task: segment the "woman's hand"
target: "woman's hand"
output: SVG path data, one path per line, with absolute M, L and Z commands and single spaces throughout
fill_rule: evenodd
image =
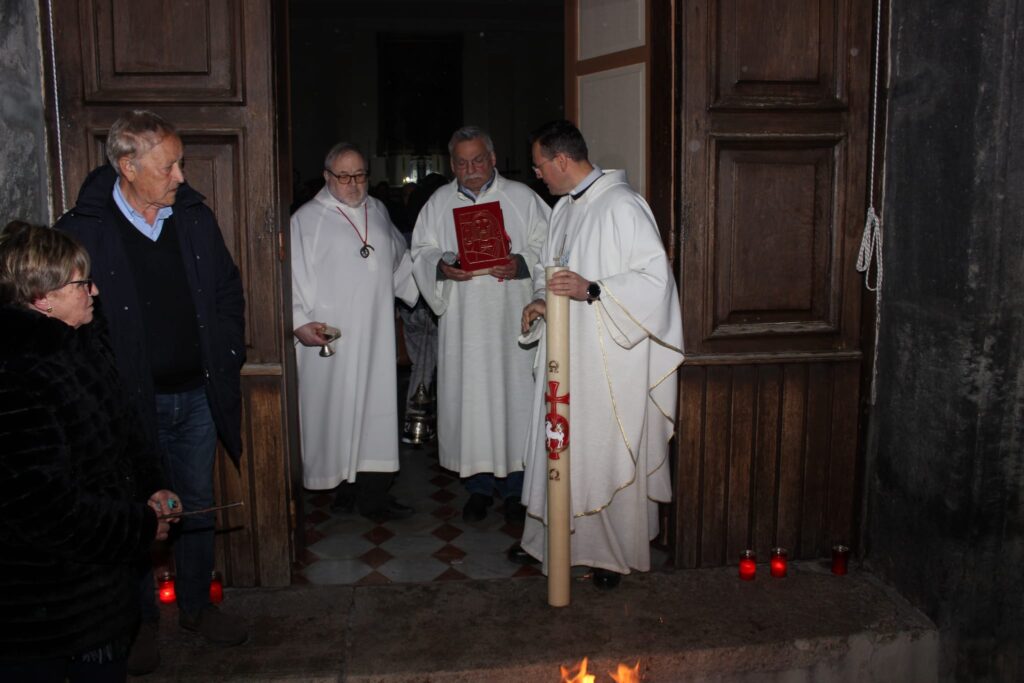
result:
M 171 523 L 178 523 L 181 518 L 165 518 L 164 516 L 172 513 L 184 511 L 179 497 L 174 493 L 165 489 L 156 492 L 151 495 L 147 502 L 148 506 L 157 514 L 158 524 L 155 539 L 161 541 L 167 539 Z

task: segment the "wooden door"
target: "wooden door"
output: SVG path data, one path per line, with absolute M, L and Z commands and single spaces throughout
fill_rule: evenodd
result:
M 289 413 L 285 408 L 285 335 L 286 267 L 283 254 L 288 200 L 279 196 L 278 112 L 276 71 L 271 0 L 54 0 L 44 6 L 43 24 L 54 59 L 48 74 L 52 162 L 55 179 L 55 211 L 58 215 L 73 205 L 80 184 L 91 169 L 105 162 L 104 143 L 109 126 L 125 108 L 149 108 L 176 125 L 185 147 L 186 177 L 215 213 L 229 249 L 241 269 L 246 299 L 247 362 L 242 372 L 244 453 L 240 471 L 225 457 L 217 458 L 216 499 L 222 502 L 242 500 L 246 505 L 220 516 L 216 564 L 233 585 L 286 585 L 290 582 L 292 505 Z
M 673 83 L 677 66 L 674 46 L 675 3 L 670 1 L 638 0 L 565 0 L 565 80 L 566 118 L 575 122 L 587 140 L 591 160 L 605 169 L 625 169 L 629 183 L 646 197 L 661 229 L 670 257 L 674 256 L 675 199 L 678 190 L 672 181 L 676 139 L 673 123 L 676 113 Z
M 684 567 L 735 564 L 742 549 L 751 548 L 763 559 L 773 545 L 788 547 L 791 558 L 814 558 L 826 555 L 832 542 L 855 539 L 857 500 L 857 423 L 862 357 L 860 348 L 861 288 L 855 264 L 864 214 L 868 131 L 872 3 L 849 0 L 680 0 L 680 246 L 678 272 L 683 301 L 686 360 L 681 372 L 676 481 L 676 561 Z

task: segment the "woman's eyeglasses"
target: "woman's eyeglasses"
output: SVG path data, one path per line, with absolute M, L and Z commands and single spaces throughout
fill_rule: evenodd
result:
M 78 285 L 82 289 L 86 291 L 92 291 L 94 284 L 93 280 L 90 278 L 85 278 L 87 279 L 82 279 L 70 281 L 57 288 L 60 289 L 73 285 Z

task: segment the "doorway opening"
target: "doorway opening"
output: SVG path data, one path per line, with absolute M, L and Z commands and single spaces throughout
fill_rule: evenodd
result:
M 546 198 L 546 188 L 537 182 L 530 165 L 528 132 L 546 121 L 564 117 L 564 0 L 516 0 L 420 2 L 343 0 L 331 2 L 291 0 L 288 9 L 293 212 L 323 187 L 323 155 L 337 141 L 355 142 L 368 156 L 370 192 L 387 204 L 395 226 L 408 235 L 416 221 L 404 204 L 412 186 L 434 172 L 451 179 L 447 143 L 452 131 L 471 123 L 486 130 L 494 141 L 498 171 L 504 177 L 526 183 Z M 296 504 L 303 506 L 302 527 L 296 530 L 297 559 L 292 582 L 326 584 L 371 584 L 536 575 L 536 568 L 510 563 L 505 553 L 521 536 L 521 524 L 507 523 L 498 504 L 481 522 L 464 522 L 461 509 L 469 496 L 455 472 L 440 467 L 435 439 L 421 445 L 401 444 L 399 473 L 391 494 L 416 511 L 411 517 L 382 523 L 333 508 L 334 491 L 305 491 Z M 401 417 L 406 403 L 410 359 L 399 342 L 397 398 Z

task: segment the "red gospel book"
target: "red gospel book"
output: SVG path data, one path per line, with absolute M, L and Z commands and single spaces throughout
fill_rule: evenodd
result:
M 500 204 L 496 201 L 453 209 L 456 234 L 459 250 L 460 268 L 467 271 L 476 271 L 507 263 L 509 256 L 509 239 L 505 230 Z

